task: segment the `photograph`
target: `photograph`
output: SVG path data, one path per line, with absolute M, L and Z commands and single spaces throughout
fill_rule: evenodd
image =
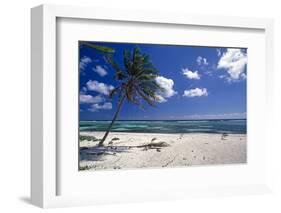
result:
M 78 152 L 79 150 L 78 171 L 89 171 L 157 168 L 172 168 L 198 166 L 237 164 L 247 164 L 247 47 L 204 46 L 145 43 L 129 43 L 96 41 L 78 41 L 77 48 L 78 53 L 79 97 L 77 105 L 79 119 Z

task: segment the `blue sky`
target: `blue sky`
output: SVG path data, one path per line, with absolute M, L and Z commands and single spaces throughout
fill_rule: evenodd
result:
M 114 57 L 115 61 L 123 68 L 123 52 L 125 48 L 131 50 L 136 46 L 140 48 L 141 52 L 148 54 L 153 64 L 159 71 L 159 75 L 156 82 L 165 88 L 164 92 L 159 93 L 159 100 L 155 108 L 148 106 L 142 109 L 128 102 L 125 102 L 119 115 L 119 119 L 139 120 L 162 119 L 212 119 L 235 118 L 246 118 L 246 90 L 247 68 L 247 50 L 240 48 L 229 48 L 186 46 L 165 45 L 151 44 L 134 44 L 93 42 L 93 43 L 113 48 L 115 50 Z M 106 63 L 103 53 L 84 46 L 79 46 L 80 99 L 80 120 L 110 120 L 116 110 L 117 102 L 117 97 L 113 98 L 112 100 L 108 98 L 108 92 L 118 84 L 114 79 L 114 71 L 111 66 Z

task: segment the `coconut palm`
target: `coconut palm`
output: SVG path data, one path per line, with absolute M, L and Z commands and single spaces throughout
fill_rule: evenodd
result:
M 125 100 L 142 108 L 147 104 L 154 107 L 158 99 L 157 93 L 163 89 L 159 86 L 155 80 L 158 74 L 158 70 L 153 66 L 150 60 L 148 55 L 142 53 L 138 48 L 134 48 L 133 52 L 126 50 L 124 51 L 123 56 L 123 68 L 120 68 L 118 64 L 113 60 L 113 56 L 111 54 L 106 57 L 108 62 L 112 67 L 115 71 L 115 79 L 118 83 L 118 86 L 116 87 L 110 92 L 109 96 L 111 99 L 114 95 L 118 95 L 118 102 L 117 109 L 110 124 L 109 125 L 106 132 L 104 136 L 99 143 L 99 146 L 103 146 L 103 144 L 107 137 L 113 125 L 117 118 L 123 104 Z
M 115 52 L 115 50 L 109 47 L 95 44 L 90 42 L 82 41 L 80 41 L 80 45 L 83 45 L 92 49 L 94 49 L 104 53 L 111 54 Z

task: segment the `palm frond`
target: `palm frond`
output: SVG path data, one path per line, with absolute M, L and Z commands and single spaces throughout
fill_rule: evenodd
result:
M 120 85 L 119 87 L 117 87 L 113 89 L 109 92 L 109 98 L 113 98 L 114 95 L 121 90 L 121 89 Z
M 90 42 L 80 42 L 81 45 L 84 45 L 90 48 L 106 53 L 113 53 L 116 51 L 112 48 L 100 45 L 97 45 Z
M 149 105 L 154 107 L 156 104 L 155 105 L 156 101 L 156 96 L 154 99 L 154 94 L 152 94 L 146 93 L 142 90 L 137 89 L 137 92 L 148 105 L 149 103 Z
M 151 75 L 151 77 L 156 78 L 158 74 L 158 70 L 152 67 L 148 68 L 145 68 L 140 71 L 136 76 L 136 78 L 140 78 L 144 75 Z
M 105 58 L 106 60 L 112 67 L 115 71 L 115 79 L 118 80 L 122 81 L 123 80 L 127 78 L 128 76 L 119 66 L 114 60 L 112 55 L 107 55 Z
M 131 55 L 130 51 L 126 50 L 124 50 L 123 55 L 124 64 L 125 68 L 128 73 L 128 74 L 132 74 L 130 73 L 132 65 L 133 64 L 131 59 Z

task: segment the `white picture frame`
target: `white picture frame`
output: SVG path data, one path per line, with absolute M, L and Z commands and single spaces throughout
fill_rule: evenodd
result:
M 244 184 L 233 181 L 231 185 L 219 185 L 207 187 L 199 187 L 195 184 L 194 188 L 179 188 L 170 184 L 166 189 L 155 191 L 149 195 L 140 194 L 136 192 L 126 196 L 114 192 L 112 196 L 108 196 L 70 195 L 58 195 L 58 174 L 60 169 L 57 165 L 58 153 L 57 148 L 57 88 L 59 83 L 56 72 L 57 68 L 57 21 L 59 18 L 70 19 L 81 19 L 107 21 L 112 21 L 140 23 L 152 23 L 156 25 L 195 26 L 217 28 L 238 29 L 249 29 L 260 30 L 264 32 L 265 49 L 264 58 L 265 64 L 264 73 L 267 77 L 264 79 L 265 87 L 266 102 L 265 107 L 267 111 L 265 125 L 266 130 L 264 134 L 265 141 L 263 145 L 269 146 L 272 139 L 270 126 L 273 116 L 272 112 L 273 104 L 273 98 L 269 91 L 273 88 L 273 21 L 269 19 L 243 18 L 237 17 L 223 17 L 165 13 L 162 14 L 143 11 L 127 11 L 107 9 L 66 6 L 42 5 L 31 9 L 31 20 L 32 28 L 31 32 L 32 76 L 31 130 L 31 200 L 33 204 L 44 208 L 55 207 L 98 204 L 100 203 L 131 202 L 137 202 L 145 200 L 156 200 L 175 199 L 202 196 L 212 196 L 237 195 L 270 192 L 270 161 L 267 161 L 259 172 L 263 172 L 266 178 L 252 184 Z M 183 171 L 182 169 L 168 170 L 175 174 L 171 179 L 180 176 Z M 147 171 L 141 170 L 138 174 L 148 175 Z M 125 179 L 126 173 L 130 174 L 130 171 L 122 171 Z M 265 150 L 262 154 L 267 157 Z M 229 170 L 233 169 L 229 166 Z

